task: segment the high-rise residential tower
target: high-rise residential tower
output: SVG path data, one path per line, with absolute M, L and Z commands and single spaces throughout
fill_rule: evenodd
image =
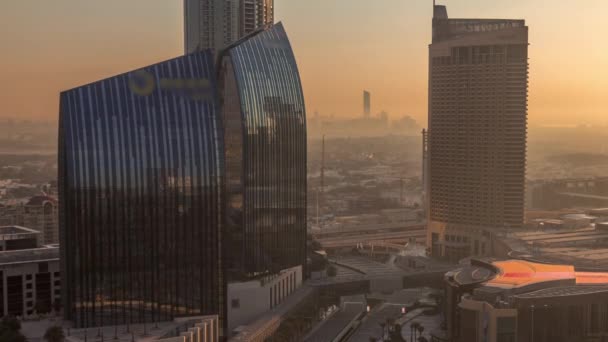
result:
M 274 23 L 274 0 L 240 0 L 240 16 L 239 20 L 240 26 L 240 35 L 244 36 L 253 32 L 263 27 Z
M 266 26 L 274 23 L 274 0 L 184 0 L 184 45 L 186 53 L 191 53 L 197 50 L 212 49 L 217 52 L 246 35 Z
M 433 256 L 457 259 L 471 255 L 485 255 L 490 249 L 487 228 L 509 228 L 522 226 L 524 211 L 524 190 L 526 162 L 528 64 L 528 28 L 523 20 L 483 19 L 448 19 L 446 6 L 434 6 L 432 43 L 429 48 L 429 107 L 428 156 L 429 160 L 428 195 L 428 245 Z

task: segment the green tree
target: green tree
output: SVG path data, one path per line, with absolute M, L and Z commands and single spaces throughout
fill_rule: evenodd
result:
M 331 277 L 335 277 L 337 274 L 337 268 L 335 266 L 331 265 L 329 265 L 326 271 L 328 276 Z
M 53 303 L 53 310 L 57 313 L 59 313 L 61 311 L 62 307 L 62 303 L 60 299 L 55 299 L 55 301 Z
M 417 328 L 417 329 L 420 334 L 421 337 L 425 329 L 424 326 L 423 327 L 420 323 Z
M 322 245 L 316 240 L 311 240 L 310 246 L 312 251 L 316 251 L 321 250 L 323 249 Z
M 21 327 L 21 323 L 18 319 L 13 316 L 5 316 L 0 323 L 0 331 L 8 330 L 15 331 L 20 331 Z
M 64 342 L 65 338 L 65 336 L 62 328 L 58 326 L 53 326 L 48 328 L 44 335 L 44 339 L 48 342 Z
M 51 308 L 50 307 L 46 301 L 38 301 L 40 302 L 36 302 L 34 307 L 35 309 L 38 314 L 44 314 L 50 312 Z
M 5 316 L 0 323 L 0 342 L 27 342 L 26 338 L 20 332 L 21 328 L 21 324 L 19 320 L 12 316 Z
M 24 335 L 22 335 L 19 331 L 15 331 L 7 330 L 6 331 L 0 332 L 0 342 L 27 342 L 27 340 Z

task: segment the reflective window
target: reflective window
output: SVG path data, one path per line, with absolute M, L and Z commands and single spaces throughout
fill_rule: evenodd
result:
M 229 231 L 228 248 L 230 252 L 228 264 L 239 274 L 249 277 L 281 270 L 306 263 L 305 249 L 306 245 L 306 126 L 304 101 L 300 79 L 294 55 L 283 27 L 280 23 L 236 45 L 224 53 L 222 79 L 224 93 L 223 110 L 227 142 L 226 162 L 230 195 L 228 214 L 228 221 L 235 225 Z
M 210 52 L 201 52 L 178 58 L 61 93 L 59 170 L 62 269 L 66 298 L 66 317 L 80 327 L 143 322 L 167 321 L 179 316 L 219 313 L 222 281 L 219 266 L 219 235 L 222 211 L 221 187 L 223 146 L 217 116 L 213 58 Z

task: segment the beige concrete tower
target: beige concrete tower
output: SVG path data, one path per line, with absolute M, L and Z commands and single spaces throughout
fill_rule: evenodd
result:
M 523 223 L 526 156 L 528 69 L 528 28 L 523 20 L 481 19 L 448 19 L 446 6 L 434 6 L 433 41 L 429 48 L 429 109 L 428 156 L 429 160 L 428 195 L 428 230 L 427 243 L 433 256 L 455 260 L 472 255 L 487 255 L 491 252 L 488 229 L 520 227 Z

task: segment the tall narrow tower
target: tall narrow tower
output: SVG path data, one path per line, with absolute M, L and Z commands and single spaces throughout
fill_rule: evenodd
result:
M 274 0 L 184 0 L 184 43 L 185 53 L 190 53 L 208 48 L 213 49 L 216 53 L 237 40 L 257 30 L 274 23 Z
M 485 255 L 489 253 L 489 242 L 483 233 L 486 228 L 514 228 L 523 226 L 526 156 L 528 65 L 528 28 L 523 20 L 491 19 L 449 19 L 446 7 L 437 5 L 434 9 L 432 43 L 429 48 L 429 123 L 428 140 L 429 176 L 428 244 L 433 255 L 454 260 L 473 255 Z
M 369 91 L 364 91 L 363 94 L 363 101 L 364 113 L 364 117 L 370 117 L 371 113 L 371 95 Z
M 422 193 L 423 191 L 422 200 L 422 206 L 426 213 L 428 209 L 427 197 L 428 189 L 428 133 L 426 129 L 422 129 L 422 166 L 421 175 Z

